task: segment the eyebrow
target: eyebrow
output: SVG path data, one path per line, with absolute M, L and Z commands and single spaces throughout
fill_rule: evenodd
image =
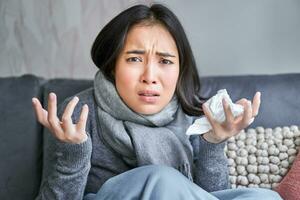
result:
M 164 57 L 175 57 L 175 56 L 167 52 L 156 52 L 156 56 L 157 55 Z M 141 50 L 129 50 L 131 51 L 126 51 L 126 54 L 145 54 L 145 51 Z

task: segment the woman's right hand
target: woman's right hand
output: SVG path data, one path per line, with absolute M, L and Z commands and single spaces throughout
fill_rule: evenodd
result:
M 43 108 L 40 102 L 37 98 L 32 98 L 33 105 L 37 119 L 41 124 L 50 130 L 54 137 L 63 142 L 78 144 L 86 141 L 88 137 L 85 130 L 88 116 L 88 106 L 85 104 L 83 107 L 77 124 L 73 124 L 71 116 L 72 116 L 75 107 L 79 100 L 78 97 L 74 97 L 67 105 L 62 116 L 61 122 L 57 115 L 57 101 L 55 93 L 50 93 L 48 97 L 48 111 Z

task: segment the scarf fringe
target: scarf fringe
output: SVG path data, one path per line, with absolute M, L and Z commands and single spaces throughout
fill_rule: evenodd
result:
M 189 179 L 189 180 L 193 182 L 193 177 L 191 171 L 191 167 L 189 163 L 186 163 L 179 165 L 177 168 L 178 171 L 180 172 Z

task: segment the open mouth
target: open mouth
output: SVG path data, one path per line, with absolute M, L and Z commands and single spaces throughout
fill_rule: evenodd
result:
M 143 96 L 151 96 L 149 97 L 154 96 L 160 96 L 158 92 L 154 91 L 140 91 L 138 94 L 138 95 Z
M 157 103 L 160 95 L 157 91 L 144 90 L 146 91 L 142 91 L 138 92 L 139 97 L 140 95 L 140 100 L 146 103 L 148 103 L 152 104 Z
M 141 96 L 158 96 L 160 95 L 154 94 L 138 94 Z

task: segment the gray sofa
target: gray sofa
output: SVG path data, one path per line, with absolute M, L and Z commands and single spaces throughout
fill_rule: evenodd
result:
M 62 102 L 64 99 L 92 86 L 92 80 L 58 79 L 53 79 L 49 80 L 32 75 L 25 75 L 18 77 L 8 77 L 0 78 L 0 92 L 1 90 L 0 102 L 0 199 L 20 199 L 25 200 L 30 199 L 34 199 L 38 192 L 42 173 L 43 159 L 43 138 L 44 128 L 36 121 L 31 104 L 31 98 L 35 96 L 42 100 L 45 107 L 47 104 L 46 98 L 48 93 L 52 91 L 56 93 L 58 97 L 58 102 Z M 262 92 L 262 102 L 259 116 L 255 120 L 251 127 L 261 126 L 267 128 L 273 128 L 280 126 L 300 125 L 300 74 L 283 74 L 279 75 L 260 75 L 238 76 L 210 77 L 204 77 L 201 79 L 202 83 L 202 96 L 209 97 L 215 94 L 219 89 L 226 88 L 234 101 L 243 97 L 252 98 L 256 90 Z

